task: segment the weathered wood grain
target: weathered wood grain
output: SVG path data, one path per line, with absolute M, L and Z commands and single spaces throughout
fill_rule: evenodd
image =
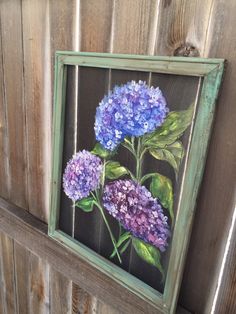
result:
M 11 314 L 15 314 L 17 310 L 17 298 L 15 288 L 15 282 L 14 259 L 14 244 L 13 240 L 4 233 L 0 232 L 0 250 L 1 254 L 0 258 L 1 274 L 1 290 L 4 313 Z
M 28 165 L 27 173 L 28 171 L 29 201 L 29 211 L 42 220 L 47 221 L 49 212 L 50 165 L 51 141 L 51 96 L 50 57 L 49 22 L 49 2 L 46 0 L 27 0 L 22 2 L 23 37 L 24 59 L 24 75 L 25 81 L 24 88 L 26 112 L 27 145 Z
M 48 264 L 44 262 L 28 250 L 28 249 L 14 241 L 14 253 L 15 275 L 15 288 L 17 299 L 17 313 L 40 313 L 44 314 L 49 313 L 49 304 L 53 307 L 55 302 L 53 296 L 49 303 L 49 284 L 48 286 L 49 281 L 51 285 L 51 290 L 56 296 L 57 288 L 54 281 L 50 282 L 49 280 L 49 268 Z M 57 300 L 59 304 L 60 300 Z
M 176 1 L 160 1 L 158 17 L 158 23 L 156 35 L 156 40 L 154 53 L 158 55 L 166 55 L 189 56 L 193 57 L 201 55 L 202 57 L 206 38 L 207 29 L 211 13 L 212 1 L 204 1 L 206 2 L 191 0 L 178 0 Z
M 5 183 L 2 182 L 6 189 L 9 185 L 9 198 L 18 205 L 27 208 L 27 187 L 26 166 L 27 162 L 26 158 L 25 127 L 25 112 L 23 84 L 23 66 L 22 61 L 23 57 L 22 44 L 21 1 L 17 0 L 5 1 L 1 2 L 1 38 L 2 44 L 4 79 L 3 78 L 5 95 L 4 100 L 5 103 L 2 120 L 6 116 L 7 121 L 7 135 L 8 147 L 7 152 L 9 160 L 9 173 L 5 178 Z M 5 161 L 4 165 L 7 170 L 7 165 Z M 6 135 L 6 131 L 2 134 Z
M 72 312 L 71 288 L 72 283 L 71 280 L 69 280 L 62 274 L 51 268 L 50 271 L 50 313 L 53 314 L 55 313 L 60 314 L 71 314 Z
M 77 21 L 78 17 L 76 15 L 76 0 L 71 0 L 69 6 L 67 0 L 49 0 L 49 12 L 50 34 L 51 72 L 52 72 L 51 79 L 52 77 L 52 90 L 53 88 L 54 74 L 54 70 L 55 50 L 76 50 L 76 40 L 77 42 L 76 33 L 76 28 L 75 28 Z
M 45 314 L 49 313 L 50 304 L 49 301 L 49 271 L 50 269 L 48 264 L 42 259 L 30 252 L 29 263 L 29 289 L 28 293 L 29 297 L 29 313 L 40 313 Z
M 0 77 L 0 130 L 0 157 L 1 161 L 0 166 L 0 195 L 5 198 L 9 198 L 9 179 L 7 181 L 6 178 L 7 177 L 9 178 L 8 159 L 7 149 L 8 145 L 7 134 L 7 127 L 6 110 L 6 106 L 4 92 L 4 82 L 3 63 L 2 44 L 1 23 L 0 21 Z M 0 18 L 1 20 L 1 15 Z
M 80 27 L 79 31 L 80 45 L 80 50 L 82 51 L 101 52 L 105 52 L 109 50 L 110 46 L 110 41 L 112 22 L 112 14 L 113 0 L 106 1 L 108 0 L 93 1 L 89 0 L 90 1 L 80 1 Z
M 4 295 L 3 286 L 4 288 L 3 279 L 3 272 L 2 263 L 0 259 L 0 314 L 4 314 Z M 2 249 L 0 244 L 0 254 L 2 254 Z
M 125 314 L 125 312 L 121 312 L 120 310 L 116 309 L 115 309 L 111 306 L 110 306 L 105 303 L 98 301 L 96 306 L 97 310 L 96 313 L 99 314 Z
M 154 38 L 156 31 L 157 22 L 158 4 L 159 1 L 155 0 L 138 0 L 140 1 L 132 0 L 118 0 L 114 1 L 113 16 L 113 22 L 112 33 L 111 52 L 119 53 L 140 54 L 152 54 L 153 50 Z
M 24 90 L 26 113 L 25 121 L 27 137 L 27 157 L 28 163 L 27 167 L 28 181 L 28 203 L 29 211 L 42 220 L 47 221 L 49 212 L 50 169 L 51 141 L 51 88 L 50 57 L 49 24 L 49 1 L 45 0 L 41 1 L 36 0 L 30 1 L 22 1 L 23 48 L 24 52 L 23 65 L 24 63 Z M 28 290 L 29 302 L 28 307 L 30 312 L 47 313 L 49 310 L 49 267 L 34 255 L 30 253 L 29 258 L 29 276 L 28 280 L 25 284 Z
M 44 308 L 47 314 L 48 305 L 47 300 L 48 291 L 43 284 L 42 277 L 42 271 L 46 272 L 48 263 L 57 271 L 61 273 L 70 280 L 84 289 L 91 295 L 97 297 L 103 302 L 109 305 L 122 313 L 134 313 L 140 314 L 147 313 L 152 314 L 157 314 L 157 309 L 132 293 L 127 294 L 120 284 L 113 281 L 107 275 L 102 273 L 89 264 L 72 251 L 54 240 L 47 235 L 47 225 L 42 222 L 29 213 L 14 205 L 0 198 L 0 229 L 16 240 L 20 244 L 32 252 L 31 265 L 35 262 L 37 264 L 30 270 L 31 296 L 34 295 L 33 299 L 36 304 L 40 304 L 40 307 L 35 307 L 36 311 Z M 43 298 L 44 302 L 38 303 Z M 34 268 L 35 272 L 31 272 Z M 40 259 L 35 256 L 40 256 Z
M 215 309 L 215 313 L 236 313 L 236 304 L 235 300 L 236 294 L 236 285 L 235 287 L 236 279 L 236 224 L 235 224 L 233 229 L 231 241 L 227 257 L 225 266 L 222 281 L 219 290 L 218 298 L 217 299 Z
M 181 295 L 181 303 L 188 308 L 200 313 L 208 313 L 211 309 L 217 282 L 219 270 L 221 266 L 224 249 L 234 206 L 234 199 L 236 176 L 236 149 L 235 132 L 236 110 L 235 103 L 236 91 L 234 86 L 234 82 L 236 78 L 236 47 L 235 18 L 236 6 L 235 1 L 227 1 L 227 3 L 220 1 L 213 1 L 212 7 L 211 18 L 203 56 L 208 57 L 215 57 L 220 56 L 228 60 L 228 64 L 218 104 L 208 156 L 204 178 L 199 197 L 190 248 L 186 264 L 186 268 Z M 219 307 L 219 311 L 216 307 L 216 313 L 221 313 Z
M 72 314 L 84 313 L 88 314 L 97 313 L 96 299 L 94 296 L 94 298 L 77 285 L 74 282 L 72 285 L 72 296 L 73 294 L 72 303 Z
M 30 313 L 29 302 L 29 276 L 30 268 L 29 261 L 30 255 L 28 250 L 16 242 L 14 242 L 14 254 L 15 274 L 15 278 L 17 301 L 18 313 Z

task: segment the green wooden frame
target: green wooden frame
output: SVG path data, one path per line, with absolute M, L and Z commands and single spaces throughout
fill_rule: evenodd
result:
M 224 59 L 185 58 L 179 57 L 156 57 L 150 56 L 89 53 L 83 53 L 65 51 L 56 53 L 55 72 L 53 146 L 52 184 L 51 191 L 51 209 L 49 227 L 49 235 L 58 241 L 77 252 L 88 264 L 98 271 L 109 276 L 120 285 L 125 292 L 134 294 L 141 298 L 154 312 L 167 313 L 174 313 L 181 281 L 194 213 L 194 209 L 198 190 L 203 174 L 207 148 L 214 114 L 216 101 L 224 69 Z M 81 66 L 153 72 L 180 75 L 184 75 L 201 77 L 203 81 L 201 90 L 198 100 L 198 110 L 193 119 L 190 134 L 190 139 L 182 182 L 177 215 L 172 239 L 172 243 L 164 293 L 162 294 L 107 260 L 58 229 L 59 210 L 62 162 L 63 137 L 64 133 L 65 96 L 66 78 L 66 65 L 77 65 Z

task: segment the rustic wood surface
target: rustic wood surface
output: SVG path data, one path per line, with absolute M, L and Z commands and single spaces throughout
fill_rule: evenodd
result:
M 21 5 L 18 0 L 12 1 L 5 1 L 1 3 L 1 29 L 2 55 L 4 76 L 3 81 L 4 85 L 5 107 L 5 113 L 1 111 L 1 115 L 6 116 L 7 122 L 7 157 L 9 161 L 9 172 L 5 178 L 5 183 L 1 183 L 8 188 L 9 198 L 18 205 L 27 209 L 27 190 L 26 159 L 26 136 L 25 113 L 24 94 L 23 66 L 22 33 Z
M 17 295 L 15 289 L 15 282 L 14 259 L 14 241 L 5 234 L 1 232 L 0 234 L 1 256 L 1 288 L 3 312 L 6 313 L 12 314 L 16 313 L 17 309 Z
M 209 313 L 217 284 L 217 280 L 234 204 L 236 146 L 235 135 L 236 108 L 235 104 L 236 50 L 235 25 L 236 4 L 234 0 L 223 1 L 167 0 L 106 0 L 70 1 L 70 6 L 66 0 L 7 0 L 0 0 L 0 9 L 1 28 L 0 55 L 0 195 L 23 207 L 41 219 L 47 220 L 49 208 L 49 187 L 52 90 L 54 53 L 56 49 L 75 49 L 74 43 L 82 51 L 88 51 L 190 56 L 220 57 L 228 59 L 228 67 L 218 106 L 204 179 L 197 206 L 197 210 L 180 298 L 181 305 L 197 313 Z M 11 313 L 16 305 L 21 309 L 24 304 L 23 296 L 30 296 L 28 276 L 22 273 L 27 272 L 27 268 L 36 257 L 32 257 L 27 250 L 1 234 L 1 253 L 1 282 L 1 297 L 6 294 L 6 285 L 16 291 L 15 295 L 2 299 L 0 312 Z M 67 283 L 68 306 L 76 298 L 76 307 L 86 313 L 85 307 L 79 304 L 89 302 L 88 313 L 106 313 L 106 310 L 94 296 L 85 294 L 79 297 L 74 291 L 72 298 L 72 285 Z M 232 283 L 226 279 L 224 285 L 222 299 L 229 295 L 228 301 L 231 305 L 227 308 L 217 303 L 216 313 L 227 313 L 228 309 L 234 311 Z M 40 270 L 44 277 L 44 282 L 50 281 L 51 271 L 46 264 L 39 261 L 31 264 L 37 270 L 39 266 L 45 268 Z M 44 310 L 49 312 L 48 301 L 48 286 L 44 284 L 46 288 Z M 229 254 L 230 273 L 234 270 L 233 255 Z M 59 288 L 64 279 L 52 275 Z M 55 309 L 59 307 L 59 300 L 53 299 Z M 108 307 L 107 313 L 113 313 L 112 309 Z M 13 273 L 9 272 L 9 267 L 13 268 Z M 50 284 L 51 294 L 54 288 Z M 75 308 L 74 313 L 80 311 Z
M 219 293 L 218 297 L 216 301 L 216 310 L 220 313 L 232 313 L 236 313 L 236 301 L 235 303 L 236 288 L 235 284 L 236 280 L 236 271 L 235 267 L 236 255 L 236 225 L 235 225 L 232 232 L 232 236 L 230 244 L 226 262 L 225 266 L 224 275 L 222 278 L 222 281 L 219 288 Z
M 49 156 L 50 152 L 51 124 L 51 89 L 49 84 L 50 74 L 50 61 L 48 48 L 50 50 L 49 29 L 49 9 L 47 0 L 37 1 L 39 0 L 27 0 L 22 2 L 23 45 L 24 53 L 24 93 L 26 112 L 27 151 L 28 194 L 28 201 L 29 211 L 42 220 L 46 221 L 49 213 L 48 195 L 50 174 L 50 160 Z
M 9 197 L 8 192 L 9 194 L 9 180 L 6 180 L 6 177 L 9 177 L 9 170 L 8 151 L 7 146 L 8 148 L 7 133 L 7 121 L 6 112 L 5 91 L 4 76 L 3 67 L 2 40 L 0 40 L 0 57 L 1 55 L 0 64 L 0 113 L 1 111 L 0 118 L 0 154 L 1 158 L 0 169 L 0 190 L 1 196 L 7 198 Z M 0 25 L 0 35 L 2 32 L 2 28 Z M 0 15 L 0 20 L 1 18 L 1 13 Z
M 18 302 L 17 302 L 19 314 L 20 313 L 29 311 L 29 278 L 30 264 L 29 266 L 30 260 L 30 253 L 27 249 L 16 242 L 14 242 L 14 248 L 15 270 L 15 277 L 16 293 Z
M 50 273 L 50 285 L 51 289 L 50 294 L 50 303 L 51 313 L 65 314 L 69 314 L 72 313 L 72 304 L 71 300 L 72 294 L 71 296 L 72 288 L 72 281 L 67 278 L 62 274 L 51 268 Z
M 77 312 L 82 307 L 88 307 L 92 310 L 95 304 L 104 303 L 102 307 L 103 311 L 113 308 L 122 313 L 135 313 L 140 314 L 144 313 L 155 314 L 159 312 L 153 304 L 147 302 L 132 292 L 128 293 L 115 281 L 105 274 L 99 271 L 81 258 L 72 250 L 63 246 L 60 242 L 53 239 L 47 235 L 47 225 L 29 213 L 18 207 L 0 198 L 0 216 L 1 220 L 0 229 L 4 233 L 2 237 L 3 253 L 2 255 L 7 269 L 2 271 L 2 275 L 7 279 L 5 286 L 12 284 L 12 288 L 4 290 L 10 300 L 6 303 L 12 307 L 17 303 L 17 295 L 10 292 L 15 289 L 15 279 L 14 262 L 13 250 L 14 240 L 29 251 L 30 258 L 27 277 L 30 284 L 28 312 L 26 308 L 26 313 L 31 313 L 35 307 L 37 313 L 48 313 L 50 309 L 50 302 L 52 299 L 53 288 L 50 294 L 47 287 L 42 279 L 48 276 L 49 264 L 54 270 L 59 272 L 69 280 L 73 280 L 75 284 L 80 286 L 81 288 L 73 286 L 73 297 L 72 304 L 74 313 L 75 311 L 74 307 L 78 306 Z M 56 288 L 55 293 L 59 290 Z

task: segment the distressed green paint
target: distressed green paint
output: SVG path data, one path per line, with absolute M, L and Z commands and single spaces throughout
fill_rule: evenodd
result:
M 98 58 L 102 58 L 107 57 L 115 59 L 119 58 L 122 59 L 146 60 L 167 61 L 174 61 L 186 63 L 200 63 L 214 64 L 218 65 L 225 61 L 224 60 L 219 58 L 196 58 L 176 57 L 160 56 L 138 55 L 123 54 L 103 53 L 87 52 L 65 51 L 56 51 L 56 55 L 61 56 L 75 56 L 79 57 L 86 56 Z
M 162 57 L 88 53 L 68 52 L 56 52 L 55 81 L 54 101 L 53 152 L 51 206 L 49 226 L 49 235 L 56 240 L 77 252 L 80 257 L 100 272 L 112 278 L 116 281 L 130 293 L 134 293 L 157 309 L 160 313 L 174 313 L 176 306 L 190 234 L 192 224 L 197 193 L 203 174 L 207 148 L 214 114 L 215 103 L 218 93 L 224 68 L 224 60 L 220 59 L 187 58 L 175 57 Z M 203 83 L 201 91 L 197 113 L 193 118 L 190 140 L 186 155 L 185 169 L 182 182 L 177 214 L 172 240 L 170 256 L 165 286 L 163 295 L 149 286 L 91 250 L 58 229 L 61 176 L 62 154 L 64 131 L 65 90 L 66 86 L 66 65 L 75 65 L 128 70 L 143 71 L 171 74 L 185 75 L 202 77 Z
M 65 64 L 70 65 L 75 65 L 95 67 L 104 68 L 108 68 L 124 70 L 132 70 L 149 72 L 150 71 L 154 73 L 161 73 L 181 75 L 199 76 L 203 76 L 207 73 L 215 69 L 218 65 L 214 63 L 196 63 L 191 61 L 179 62 L 178 58 L 164 60 L 158 57 L 140 58 L 119 58 L 121 57 L 114 58 L 110 56 L 87 55 L 64 55 L 59 57 L 61 61 Z
M 66 78 L 67 70 L 63 63 L 62 64 L 56 55 L 55 74 L 54 101 L 53 132 L 53 147 L 52 170 L 51 193 L 51 209 L 49 223 L 49 234 L 53 233 L 58 226 L 59 206 L 60 196 L 61 178 L 60 174 L 62 165 L 62 156 L 64 133 L 64 126 L 65 104 Z

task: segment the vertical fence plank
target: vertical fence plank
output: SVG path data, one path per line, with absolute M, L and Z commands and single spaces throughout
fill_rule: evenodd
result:
M 90 1 L 81 1 L 80 8 L 80 17 L 81 21 L 80 26 L 80 51 L 103 52 L 108 52 L 110 45 L 110 39 L 112 19 L 112 13 L 113 1 L 102 0 L 98 1 Z
M 157 32 L 156 37 L 155 54 L 160 55 L 172 55 L 195 56 L 202 55 L 204 50 L 204 46 L 206 38 L 206 33 L 211 12 L 211 7 L 212 1 L 206 1 L 203 3 L 200 1 L 188 0 L 179 0 L 175 1 L 160 1 Z
M 50 297 L 50 313 L 65 314 L 71 314 L 72 312 L 71 290 L 71 281 L 69 280 L 61 274 L 51 268 L 50 271 L 50 288 L 51 292 Z
M 9 177 L 8 166 L 7 145 L 7 129 L 6 110 L 6 106 L 4 94 L 4 90 L 3 61 L 2 44 L 1 23 L 1 13 L 0 16 L 0 114 L 0 157 L 1 161 L 0 166 L 0 195 L 5 198 L 9 198 L 9 191 L 8 180 L 5 178 Z
M 4 313 L 9 314 L 15 314 L 17 311 L 17 300 L 15 290 L 15 281 L 14 258 L 14 244 L 12 239 L 11 239 L 3 233 L 1 231 L 0 236 L 0 243 L 1 253 L 0 260 L 2 285 L 1 287 L 2 299 L 4 311 Z
M 139 0 L 141 1 L 131 0 L 124 1 L 122 0 L 115 1 L 113 20 L 113 34 L 111 46 L 114 53 L 142 54 L 151 54 L 153 49 L 154 41 L 154 36 L 156 31 L 158 0 Z
M 50 3 L 50 36 L 52 68 L 52 89 L 54 80 L 53 72 L 55 51 L 60 50 L 74 50 L 78 49 L 78 44 L 79 38 L 75 38 L 78 31 L 75 26 L 79 24 L 79 18 L 77 15 L 77 9 L 78 2 L 75 0 L 71 1 L 69 6 L 67 0 L 52 0 Z M 75 303 L 75 299 L 77 299 L 75 290 L 80 288 L 71 282 L 67 280 L 60 274 L 51 269 L 51 281 L 50 285 L 52 289 L 51 298 L 51 313 L 79 313 L 79 301 Z M 65 141 L 68 141 L 65 145 L 67 156 L 66 155 L 67 160 L 64 160 L 64 166 L 74 152 L 76 143 L 74 134 L 75 130 L 75 125 L 73 125 L 73 120 L 75 115 L 76 97 L 76 85 L 75 74 L 76 70 L 71 67 L 68 70 L 68 80 L 66 104 L 70 107 L 69 114 L 66 118 L 72 120 L 69 128 L 65 132 Z M 63 213 L 60 217 L 60 228 L 73 235 L 73 207 L 71 206 L 67 213 Z M 62 195 L 61 206 L 68 207 L 69 201 Z
M 95 313 L 100 314 L 121 314 L 123 313 L 116 309 L 115 309 L 112 307 L 99 301 L 98 300 L 97 307 L 97 312 Z M 125 314 L 124 312 L 123 314 Z
M 50 306 L 49 291 L 49 265 L 38 257 L 31 253 L 30 252 L 29 261 L 29 298 L 29 313 L 36 313 L 45 314 L 49 313 Z
M 50 162 L 51 138 L 51 87 L 50 64 L 49 21 L 49 5 L 48 0 L 26 0 L 22 2 L 23 29 L 24 65 L 25 86 L 24 87 L 25 94 L 26 114 L 27 142 L 28 161 L 29 205 L 29 211 L 40 219 L 46 221 L 48 220 L 49 202 L 49 194 L 50 172 L 51 166 Z
M 22 59 L 23 59 L 22 44 L 21 1 L 17 0 L 5 1 L 1 2 L 1 33 L 2 41 L 3 63 L 4 78 L 5 100 L 5 106 L 7 121 L 8 148 L 9 160 L 9 174 L 5 179 L 5 183 L 3 183 L 6 188 L 9 179 L 9 186 L 10 184 L 9 197 L 11 201 L 22 207 L 27 208 L 27 191 L 26 168 L 25 132 L 25 109 L 23 95 L 23 66 Z
M 235 281 L 236 283 L 236 263 L 235 265 L 236 257 L 236 224 L 234 224 L 231 241 L 227 257 L 221 284 L 219 288 L 219 292 L 215 308 L 215 313 L 236 313 L 236 304 L 235 300 L 236 290 Z
M 15 261 L 14 259 L 15 267 L 15 273 L 16 289 L 16 293 L 18 302 L 18 313 L 30 313 L 29 310 L 29 293 L 28 289 L 29 283 L 29 269 L 30 271 L 29 259 L 30 255 L 28 250 L 20 245 L 18 243 L 14 242 L 14 253 Z
M 94 299 L 96 303 L 96 299 L 96 298 L 93 297 L 86 292 L 77 285 L 73 283 L 72 286 L 72 296 L 73 294 L 72 303 L 72 314 L 84 313 L 88 314 L 97 313 L 96 310 L 96 304 L 95 302 L 94 304 Z
M 49 209 L 49 192 L 51 161 L 50 157 L 51 143 L 51 93 L 50 52 L 49 27 L 49 1 L 45 0 L 41 1 L 37 0 L 24 0 L 22 4 L 23 45 L 24 53 L 24 75 L 25 81 L 24 88 L 26 111 L 27 152 L 28 156 L 28 195 L 29 211 L 41 220 L 47 221 Z M 31 253 L 28 261 L 30 269 L 29 278 L 27 283 L 25 283 L 25 289 L 28 289 L 29 301 L 29 312 L 40 313 L 49 313 L 49 266 Z
M 4 275 L 2 264 L 2 261 L 0 257 L 0 314 L 4 314 L 4 299 L 5 301 L 4 295 L 4 291 L 3 286 L 4 288 L 4 283 L 3 279 Z M 0 242 L 0 256 L 2 256 L 3 252 L 2 247 Z M 1 238 L 1 234 L 0 236 Z
M 186 268 L 181 293 L 181 302 L 188 308 L 200 313 L 210 313 L 217 284 L 218 276 L 221 265 L 227 237 L 235 204 L 234 198 L 236 177 L 235 165 L 236 157 L 236 147 L 235 132 L 236 110 L 235 103 L 236 91 L 234 85 L 236 77 L 236 39 L 235 28 L 236 24 L 235 19 L 236 5 L 235 1 L 228 1 L 226 2 L 215 0 L 212 3 L 211 17 L 205 44 L 203 55 L 205 57 L 219 57 L 228 59 L 228 63 L 218 103 L 213 131 L 209 149 L 205 172 L 199 196 L 198 201 L 189 252 L 186 263 Z M 223 310 L 219 302 L 214 313 L 231 313 Z

